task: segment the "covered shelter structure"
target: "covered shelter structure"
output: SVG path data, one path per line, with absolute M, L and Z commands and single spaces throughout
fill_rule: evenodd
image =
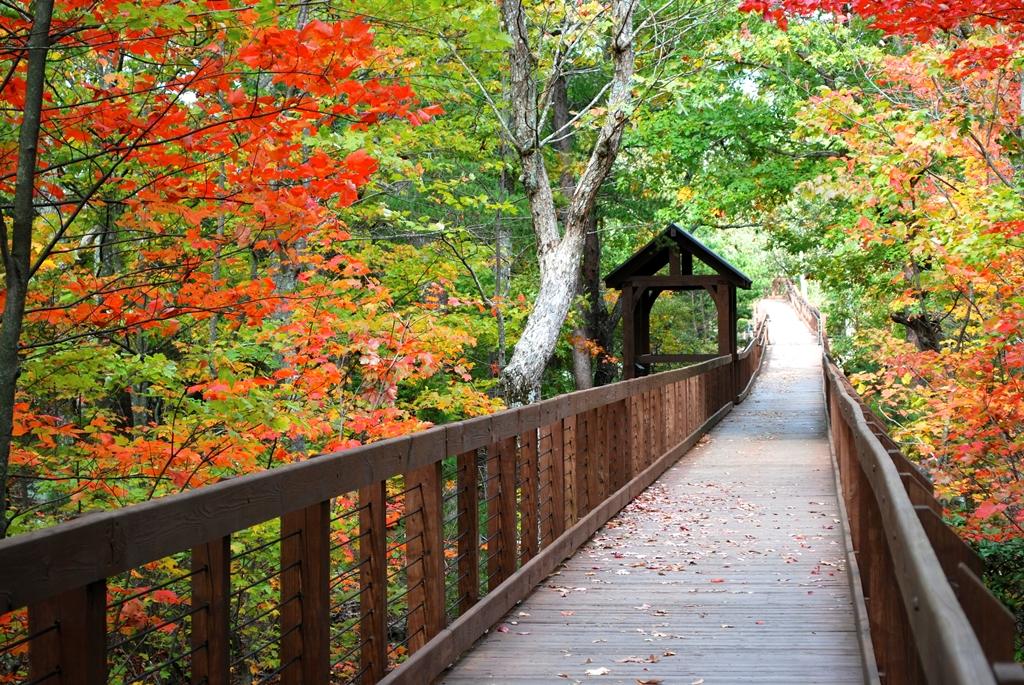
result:
M 623 330 L 623 377 L 627 379 L 648 375 L 654 363 L 692 363 L 727 354 L 737 356 L 737 288 L 749 289 L 753 283 L 750 278 L 699 240 L 688 231 L 673 223 L 622 264 L 605 277 L 606 287 L 621 290 Z M 663 291 L 707 290 L 716 306 L 718 355 L 688 354 L 651 354 L 650 315 L 655 302 Z M 695 259 L 709 267 L 713 274 L 699 275 L 694 274 Z M 669 272 L 661 274 L 667 265 Z

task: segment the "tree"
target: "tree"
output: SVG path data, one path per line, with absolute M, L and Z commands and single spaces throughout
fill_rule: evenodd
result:
M 557 55 L 551 67 L 552 72 L 547 91 L 539 93 L 536 60 L 526 8 L 521 0 L 502 4 L 504 25 L 510 40 L 509 116 L 504 123 L 505 132 L 521 163 L 523 184 L 529 204 L 537 241 L 540 286 L 531 314 L 503 373 L 502 381 L 507 401 L 513 404 L 526 403 L 538 398 L 541 375 L 553 350 L 575 294 L 586 230 L 598 190 L 614 163 L 624 129 L 631 113 L 633 78 L 635 68 L 634 15 L 639 0 L 616 0 L 612 2 L 609 45 L 613 72 L 604 113 L 590 156 L 579 178 L 564 214 L 564 232 L 560 231 L 554 193 L 544 157 L 542 130 L 546 107 L 552 96 L 551 89 L 564 67 L 564 55 Z M 566 12 L 567 30 L 581 31 L 592 19 L 581 13 Z M 551 133 L 548 139 L 569 134 L 568 124 Z
M 259 264 L 273 254 L 280 267 L 300 254 L 319 272 L 359 279 L 359 262 L 335 251 L 301 249 L 309 238 L 333 243 L 347 238 L 336 209 L 351 205 L 379 164 L 361 149 L 314 150 L 309 137 L 335 127 L 365 129 L 395 117 L 422 124 L 439 110 L 419 107 L 410 88 L 352 76 L 373 60 L 387 69 L 366 23 L 359 19 L 328 22 L 310 17 L 304 5 L 284 14 L 257 6 L 202 2 L 134 8 L 115 2 L 42 3 L 5 8 L 2 22 L 11 47 L 4 52 L 6 78 L 0 96 L 5 104 L 0 173 L 3 214 L 2 249 L 6 281 L 0 351 L 0 536 L 10 524 L 9 464 L 37 464 L 39 456 L 12 439 L 48 441 L 57 457 L 72 437 L 83 448 L 86 435 L 113 437 L 99 425 L 80 427 L 17 395 L 29 371 L 34 383 L 54 383 L 60 373 L 40 374 L 31 359 L 45 349 L 53 362 L 82 364 L 83 343 L 117 345 L 138 361 L 139 377 L 127 379 L 132 402 L 124 417 L 138 438 L 121 457 L 146 468 L 156 483 L 173 472 L 176 486 L 188 486 L 199 469 L 218 464 L 216 455 L 236 449 L 232 461 L 253 450 L 220 435 L 196 453 L 196 440 L 212 431 L 197 424 L 187 441 L 160 420 L 169 398 L 147 397 L 150 388 L 166 387 L 171 367 L 182 361 L 166 355 L 177 335 L 203 321 L 211 324 L 206 377 L 171 404 L 177 412 L 199 393 L 206 403 L 217 403 L 267 384 L 267 377 L 224 382 L 225 360 L 216 356 L 217 331 L 253 328 L 283 310 L 338 297 L 338 277 L 329 288 L 308 273 L 311 289 L 297 294 L 277 291 L 273 277 L 261 277 Z M 103 482 L 101 469 L 88 480 Z M 342 310 L 352 303 L 332 299 Z

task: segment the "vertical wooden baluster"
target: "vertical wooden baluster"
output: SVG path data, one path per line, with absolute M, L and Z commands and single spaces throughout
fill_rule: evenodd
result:
M 457 458 L 458 468 L 458 534 L 460 613 L 464 613 L 478 601 L 480 594 L 480 552 L 481 548 L 480 507 L 481 501 L 480 492 L 483 485 L 480 480 L 481 454 L 475 449 L 458 454 Z
M 576 415 L 565 417 L 562 422 L 563 442 L 563 474 L 566 494 L 565 503 L 565 528 L 571 527 L 579 518 L 579 509 L 576 472 L 577 468 Z
M 576 414 L 575 429 L 575 512 L 577 521 L 588 513 L 590 505 L 589 496 L 589 467 L 591 456 L 591 429 L 589 412 L 585 411 Z
M 601 502 L 601 483 L 603 467 L 603 407 L 594 407 L 588 413 L 588 477 L 587 481 L 588 493 L 588 510 L 592 510 Z
M 651 444 L 651 430 L 649 393 L 645 391 L 640 394 L 641 415 L 640 436 L 642 443 L 641 461 L 640 470 L 644 469 L 650 464 Z
M 517 515 L 516 496 L 517 438 L 513 436 L 500 441 L 499 458 L 500 504 L 499 508 L 500 524 L 498 538 L 500 542 L 498 550 L 500 561 L 500 580 L 504 581 L 517 569 Z
M 632 402 L 632 398 L 626 397 L 622 402 L 622 415 L 620 421 L 621 436 L 620 437 L 623 453 L 623 458 L 622 465 L 626 483 L 634 476 L 632 463 L 633 457 L 633 431 L 631 430 L 633 418 Z
M 705 388 L 708 380 L 708 374 L 703 374 L 689 379 L 690 386 L 688 396 L 690 419 L 690 433 L 696 431 L 704 422 L 706 418 L 706 392 Z
M 486 549 L 487 587 L 490 591 L 500 583 L 501 566 L 500 561 L 500 526 L 501 522 L 500 513 L 501 502 L 500 461 L 500 443 L 492 443 L 487 448 L 486 475 L 487 526 L 486 535 Z
M 191 682 L 195 685 L 229 685 L 230 628 L 229 621 L 230 566 L 231 556 L 229 535 L 207 543 L 193 548 L 191 556 L 192 563 L 191 592 L 193 608 L 206 607 L 193 615 L 191 622 L 191 646 L 194 651 L 191 660 Z
M 703 374 L 700 376 L 701 396 L 701 405 L 700 420 L 701 424 L 708 419 L 713 412 L 712 405 L 712 393 L 713 387 L 711 382 L 712 378 L 712 374 Z
M 387 647 L 386 618 L 387 589 L 386 584 L 387 565 L 386 560 L 386 483 L 381 481 L 359 489 L 360 521 L 360 625 L 362 684 L 372 685 L 382 679 L 385 675 Z
M 681 383 L 675 382 L 668 385 L 667 389 L 669 401 L 669 416 L 668 420 L 669 428 L 669 436 L 668 445 L 670 448 L 675 446 L 680 440 L 681 423 L 679 417 L 679 407 L 680 409 L 679 395 L 681 387 Z
M 407 572 L 408 601 L 407 646 L 410 653 L 417 651 L 445 627 L 445 601 L 442 491 L 442 462 L 438 461 L 409 472 L 406 476 L 406 531 L 408 567 Z
M 652 463 L 656 448 L 655 423 L 653 414 L 655 410 L 653 398 L 653 391 L 649 390 L 643 393 L 644 407 L 644 437 L 645 443 L 644 468 L 648 467 Z
M 622 415 L 621 402 L 614 402 L 607 405 L 606 414 L 607 427 L 606 440 L 606 458 L 608 466 L 607 491 L 606 496 L 618 490 L 623 485 L 622 450 L 619 421 Z
M 559 537 L 566 529 L 567 506 L 566 501 L 566 469 L 563 425 L 562 421 L 557 421 L 551 425 L 551 463 L 552 467 L 551 478 L 552 518 L 552 539 Z
M 282 605 L 280 611 L 281 640 L 280 645 L 281 681 L 282 685 L 327 684 L 329 671 L 329 535 L 330 502 L 326 501 L 281 516 L 280 564 L 282 569 L 280 591 Z
M 461 453 L 457 456 L 458 518 L 458 572 L 459 614 L 463 614 L 479 600 L 479 505 L 477 455 L 476 450 Z
M 655 459 L 660 458 L 667 450 L 666 446 L 667 442 L 666 396 L 664 385 L 655 390 L 655 399 L 657 407 L 656 414 L 657 448 L 655 454 Z
M 675 446 L 680 440 L 678 433 L 678 401 L 679 383 L 672 383 L 667 386 L 667 390 L 669 399 L 669 411 L 668 420 L 669 432 L 670 438 L 668 442 L 668 446 Z
M 39 633 L 57 624 L 57 628 L 44 633 L 30 643 L 30 680 L 58 682 L 62 685 L 99 685 L 107 683 L 106 642 L 106 581 L 98 581 L 82 587 L 64 592 L 29 607 L 29 634 Z M 55 672 L 60 674 L 59 682 L 50 678 Z
M 612 463 L 614 458 L 615 446 L 613 440 L 615 432 L 614 423 L 615 419 L 614 404 L 601 404 L 601 472 L 599 480 L 601 484 L 601 502 L 605 501 L 615 491 L 614 482 L 614 470 Z
M 610 404 L 602 404 L 600 410 L 600 427 L 598 444 L 600 456 L 598 460 L 599 467 L 597 480 L 600 493 L 598 501 L 603 503 L 615 489 L 611 486 L 612 480 L 611 458 L 612 450 L 611 437 L 613 433 L 611 423 L 615 417 Z
M 691 408 L 690 395 L 691 379 L 686 379 L 681 382 L 680 393 L 680 405 L 679 410 L 681 419 L 680 440 L 685 439 L 689 434 L 691 430 L 690 425 L 690 414 Z
M 525 564 L 538 553 L 538 515 L 539 511 L 538 492 L 538 454 L 537 429 L 524 431 L 520 436 L 519 466 L 521 491 L 520 508 L 520 527 L 521 563 Z
M 553 473 L 552 454 L 553 450 L 552 439 L 552 425 L 544 425 L 539 429 L 538 452 L 538 493 L 540 550 L 544 549 L 553 541 L 554 517 L 553 509 L 554 499 L 554 491 L 552 485 Z
M 637 397 L 637 401 L 639 414 L 637 425 L 638 450 L 637 457 L 638 464 L 637 469 L 639 473 L 644 470 L 648 464 L 650 435 L 649 434 L 649 409 L 646 392 L 640 392 Z
M 660 423 L 657 418 L 658 410 L 658 404 L 656 398 L 657 391 L 652 389 L 647 392 L 648 412 L 648 421 L 649 449 L 646 465 L 649 466 L 654 463 L 658 455 Z
M 663 424 L 662 417 L 661 392 L 660 388 L 650 391 L 651 406 L 652 449 L 648 464 L 652 464 L 662 453 Z
M 603 406 L 593 408 L 587 412 L 587 506 L 588 512 L 596 507 L 603 500 L 602 493 L 602 475 L 604 471 L 604 417 Z
M 639 398 L 635 393 L 631 393 L 629 399 L 629 422 L 628 427 L 630 445 L 629 450 L 630 459 L 629 466 L 631 475 L 636 476 L 642 469 L 640 468 L 642 444 L 641 435 L 642 409 L 640 403 Z
M 663 437 L 662 454 L 668 451 L 674 444 L 673 440 L 674 434 L 674 418 L 673 414 L 674 406 L 674 384 L 667 384 L 662 387 L 661 392 L 663 399 Z
M 642 471 L 641 464 L 642 443 L 641 436 L 642 408 L 640 404 L 640 400 L 635 392 L 630 395 L 629 401 L 630 403 L 630 421 L 629 425 L 630 455 L 630 467 L 631 473 L 634 477 Z

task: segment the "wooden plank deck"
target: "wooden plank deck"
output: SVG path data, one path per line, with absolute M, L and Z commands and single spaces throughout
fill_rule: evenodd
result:
M 770 302 L 772 349 L 766 366 L 751 396 L 650 488 L 609 523 L 441 678 L 449 685 L 475 683 L 600 683 L 684 685 L 731 683 L 860 683 L 865 681 L 853 599 L 847 578 L 845 538 L 840 518 L 824 420 L 819 350 L 787 304 Z

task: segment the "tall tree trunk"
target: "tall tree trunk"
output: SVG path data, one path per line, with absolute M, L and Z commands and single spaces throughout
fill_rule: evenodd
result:
M 614 68 L 604 120 L 587 163 L 572 194 L 564 219 L 564 232 L 560 233 L 554 198 L 540 143 L 535 60 L 529 41 L 526 13 L 521 0 L 506 0 L 502 5 L 504 27 L 511 39 L 509 104 L 511 116 L 508 127 L 512 144 L 520 158 L 524 187 L 537 240 L 540 288 L 524 330 L 502 375 L 502 384 L 508 404 L 527 403 L 539 398 L 540 380 L 576 293 L 585 236 L 598 190 L 608 174 L 615 159 L 632 103 L 631 87 L 634 69 L 633 14 L 637 0 L 614 0 L 610 47 Z
M 494 276 L 495 280 L 494 299 L 498 304 L 496 311 L 497 334 L 496 367 L 499 375 L 506 366 L 507 336 L 504 309 L 510 288 L 511 272 L 512 239 L 510 227 L 499 209 L 495 217 L 495 255 Z M 499 148 L 499 154 L 502 160 L 502 165 L 499 175 L 499 198 L 503 203 L 507 198 L 510 191 L 511 180 L 507 169 L 504 164 L 507 150 L 503 143 Z
M 495 299 L 498 303 L 496 319 L 497 327 L 497 337 L 496 364 L 499 374 L 506 367 L 507 337 L 504 309 L 509 291 L 510 273 L 511 237 L 508 224 L 503 220 L 500 211 L 495 220 L 495 264 L 494 268 L 495 286 L 494 293 Z
M 566 131 L 552 144 L 558 152 L 560 171 L 559 184 L 562 195 L 567 199 L 572 197 L 575 191 L 576 180 L 572 172 L 572 159 L 575 136 L 571 133 L 570 111 L 567 78 L 560 74 L 554 79 L 551 89 L 552 113 L 552 127 L 554 131 Z M 580 323 L 572 332 L 572 361 L 574 381 L 576 390 L 593 388 L 593 371 L 591 354 L 583 342 L 592 338 L 592 331 L 588 323 L 589 318 L 586 303 L 578 303 L 577 308 Z M 579 294 L 584 294 L 586 285 L 584 268 L 577 289 Z M 585 237 L 584 242 L 585 250 L 587 242 Z
M 35 217 L 34 190 L 43 93 L 45 85 L 45 72 L 50 41 L 49 34 L 54 0 L 38 0 L 34 8 L 33 23 L 27 46 L 28 57 L 24 111 L 19 134 L 18 161 L 11 227 L 11 243 L 6 235 L 6 221 L 0 217 L 0 223 L 4 228 L 0 237 L 6 274 L 6 298 L 0 326 L 0 538 L 6 537 L 8 524 L 7 509 L 8 476 L 13 432 L 14 405 L 20 366 L 19 344 L 22 330 L 30 271 L 33 222 Z

